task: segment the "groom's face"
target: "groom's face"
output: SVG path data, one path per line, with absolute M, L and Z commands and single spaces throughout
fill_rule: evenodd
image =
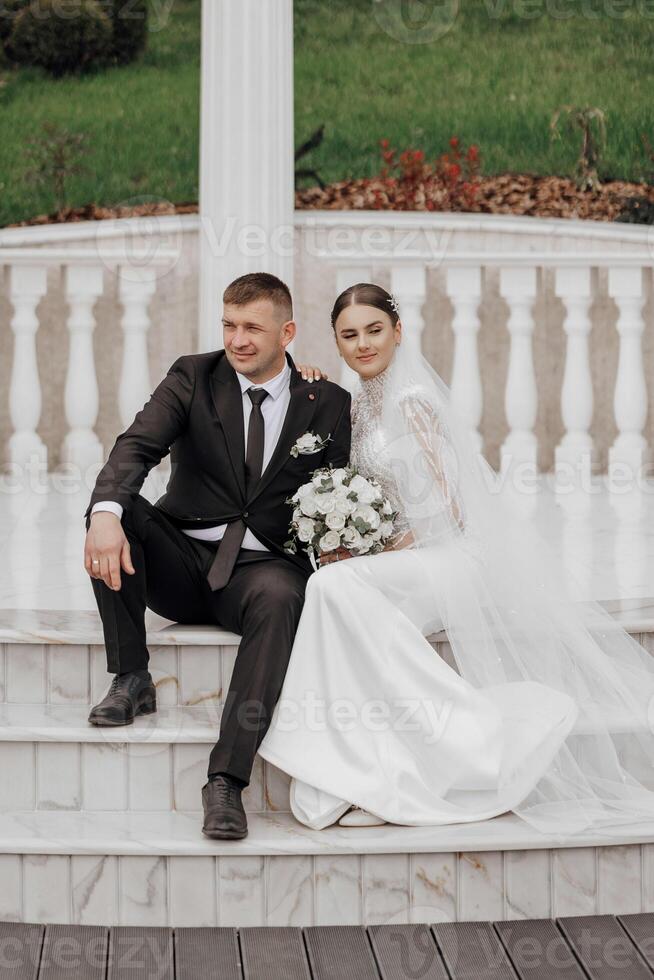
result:
M 227 359 L 235 370 L 254 382 L 262 382 L 274 376 L 283 368 L 286 348 L 295 335 L 295 321 L 281 322 L 279 313 L 270 299 L 261 299 L 244 305 L 224 304 L 222 323 L 224 347 Z

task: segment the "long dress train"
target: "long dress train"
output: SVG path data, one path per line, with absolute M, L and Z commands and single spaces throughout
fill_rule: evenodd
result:
M 567 695 L 535 681 L 515 682 L 478 690 L 460 676 L 432 647 L 417 625 L 430 616 L 434 584 L 426 585 L 422 564 L 411 549 L 352 558 L 325 566 L 308 579 L 305 602 L 282 692 L 269 729 L 258 751 L 262 757 L 291 775 L 291 809 L 297 819 L 309 827 L 322 830 L 355 804 L 392 823 L 415 825 L 471 821 L 491 817 L 513 808 L 540 778 L 571 729 L 577 715 L 576 703 Z M 434 550 L 432 561 L 448 579 L 475 574 L 476 558 L 454 545 Z

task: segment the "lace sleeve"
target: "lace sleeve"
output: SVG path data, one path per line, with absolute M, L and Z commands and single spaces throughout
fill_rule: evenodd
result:
M 451 446 L 447 433 L 433 406 L 426 400 L 414 395 L 403 399 L 400 406 L 409 430 L 416 438 L 424 454 L 425 465 L 439 490 L 453 520 L 464 533 L 465 525 L 462 504 L 456 493 L 456 488 L 449 472 L 445 457 L 447 451 Z

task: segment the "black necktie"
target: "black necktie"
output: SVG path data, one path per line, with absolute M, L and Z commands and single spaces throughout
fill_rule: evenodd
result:
M 260 406 L 269 393 L 263 388 L 255 389 L 251 388 L 246 391 L 252 403 L 248 427 L 247 447 L 245 465 L 246 487 L 246 495 L 249 495 L 261 476 L 264 450 L 265 424 Z M 227 584 L 232 573 L 247 527 L 241 517 L 228 525 L 214 557 L 207 579 L 212 592 L 222 588 Z
M 252 408 L 249 420 L 248 429 L 247 449 L 245 465 L 246 475 L 246 491 L 248 495 L 261 477 L 264 449 L 265 426 L 261 408 L 262 403 L 269 394 L 265 388 L 254 389 L 250 388 L 247 393 L 252 403 Z

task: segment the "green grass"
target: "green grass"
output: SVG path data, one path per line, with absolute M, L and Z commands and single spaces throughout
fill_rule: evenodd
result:
M 397 147 L 421 147 L 430 157 L 446 150 L 450 135 L 480 146 L 482 173 L 521 172 L 571 174 L 580 146 L 580 133 L 551 144 L 548 121 L 562 104 L 598 106 L 607 114 L 607 146 L 600 164 L 600 176 L 640 180 L 650 177 L 654 167 L 643 149 L 641 133 L 654 145 L 654 20 L 646 4 L 625 0 L 623 12 L 601 0 L 542 0 L 542 6 L 510 0 L 464 0 L 448 31 L 428 44 L 409 44 L 388 35 L 374 18 L 375 0 L 295 0 L 295 136 L 297 145 L 324 122 L 325 142 L 301 163 L 316 168 L 326 181 L 372 175 L 379 171 L 379 140 L 385 136 Z M 49 192 L 27 186 L 23 180 L 25 143 L 47 119 L 89 134 L 92 150 L 86 161 L 90 174 L 70 179 L 68 204 L 116 204 L 144 194 L 178 202 L 198 199 L 200 0 L 174 0 L 166 25 L 150 34 L 147 53 L 137 64 L 84 77 L 54 80 L 37 70 L 3 71 L 0 92 L 0 226 L 53 208 Z M 562 18 L 546 11 L 571 11 L 574 16 Z M 525 18 L 516 13 L 523 8 L 533 13 Z

